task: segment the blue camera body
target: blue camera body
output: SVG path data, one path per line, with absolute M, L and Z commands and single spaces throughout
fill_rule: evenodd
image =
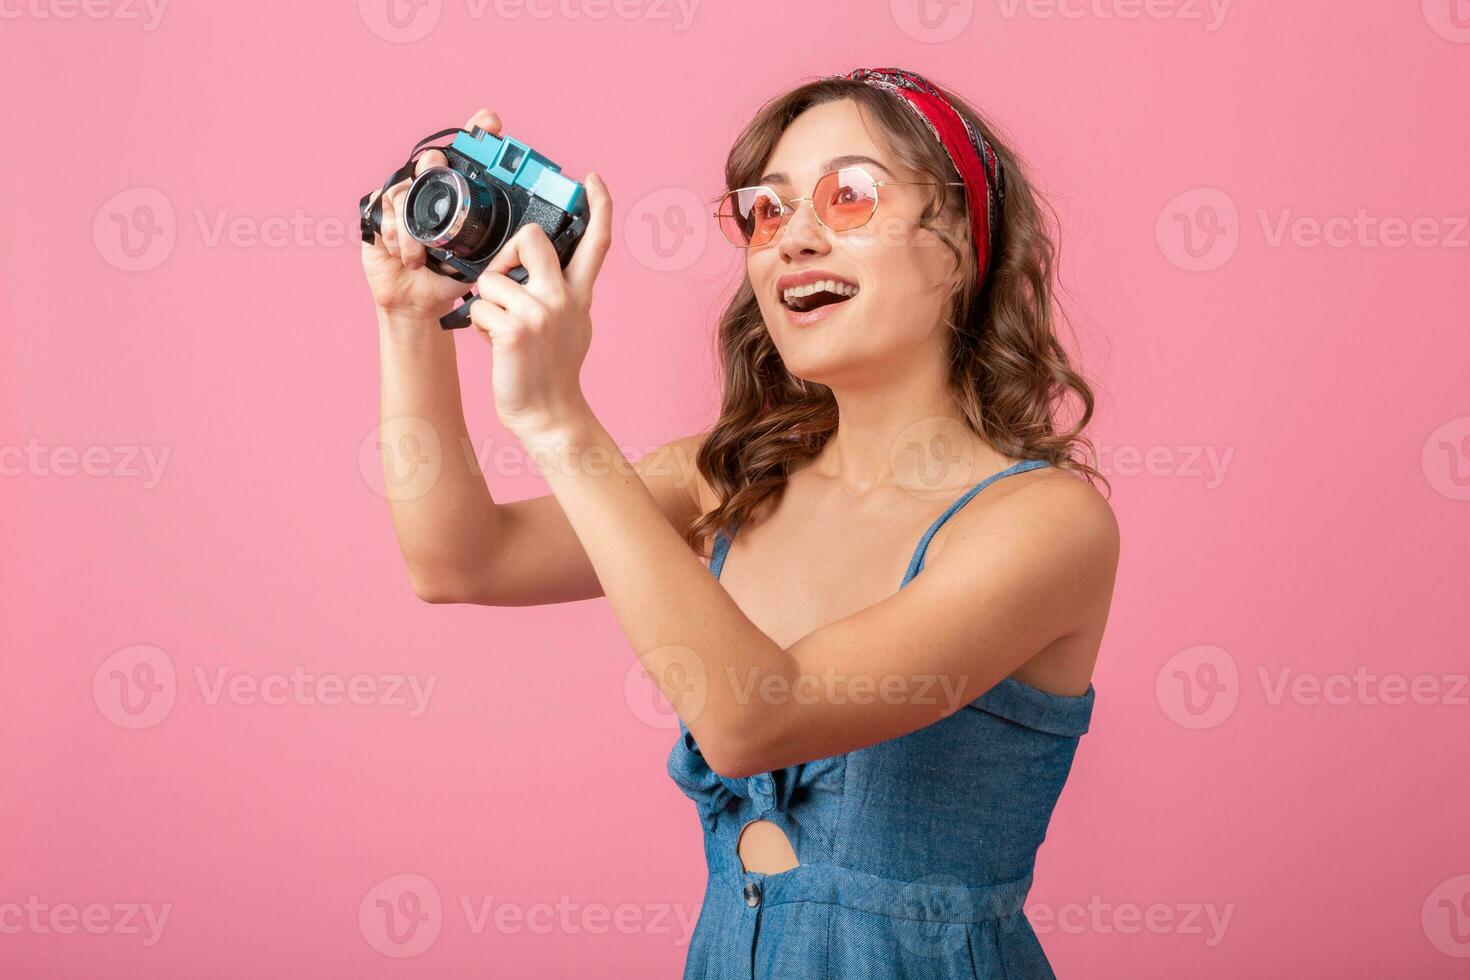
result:
M 568 213 L 587 211 L 584 185 L 565 176 L 558 165 L 524 143 L 509 136 L 499 137 L 477 128 L 471 132 L 462 132 L 448 147 L 477 164 L 489 178 L 523 188 L 527 193 L 542 199 Z
M 478 128 L 444 130 L 418 142 L 405 164 L 387 178 L 382 192 L 412 176 L 401 215 L 402 230 L 425 246 L 428 267 L 435 272 L 468 283 L 474 283 L 500 249 L 524 224 L 539 224 L 551 242 L 564 269 L 587 228 L 589 213 L 584 185 L 564 175 L 558 165 L 523 142 Z M 370 245 L 381 232 L 381 197 L 370 193 L 360 200 L 362 239 Z M 461 306 L 439 321 L 446 330 L 466 326 L 473 293 L 465 293 Z M 416 157 L 431 147 L 443 151 L 448 165 L 431 167 L 414 177 Z M 514 281 L 525 283 L 529 273 L 519 265 L 506 273 Z M 430 147 L 432 141 L 456 134 L 449 146 Z

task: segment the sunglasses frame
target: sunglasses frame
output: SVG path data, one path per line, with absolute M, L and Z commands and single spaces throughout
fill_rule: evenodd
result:
M 733 247 L 745 249 L 759 247 L 774 243 L 784 229 L 788 220 L 799 208 L 799 203 L 805 201 L 813 203 L 813 213 L 819 224 L 836 234 L 857 229 L 868 224 L 876 213 L 881 197 L 879 190 L 882 186 L 893 185 L 964 186 L 962 181 L 951 182 L 931 181 L 910 181 L 890 179 L 878 180 L 861 165 L 852 165 L 828 172 L 820 176 L 813 186 L 813 192 L 824 179 L 846 171 L 859 171 L 872 183 L 874 189 L 873 208 L 867 218 L 859 224 L 840 230 L 831 228 L 816 210 L 813 195 L 784 200 L 769 185 L 754 185 L 732 189 L 721 196 L 719 202 L 722 206 L 731 196 L 747 190 L 765 190 L 780 205 L 781 215 L 779 224 L 768 240 L 758 243 L 737 243 L 730 240 L 720 219 L 725 216 L 718 210 L 712 213 L 723 236 Z

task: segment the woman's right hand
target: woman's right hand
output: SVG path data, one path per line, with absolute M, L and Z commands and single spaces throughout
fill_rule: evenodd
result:
M 364 244 L 361 251 L 364 271 L 376 305 L 382 313 L 396 318 L 436 320 L 452 310 L 459 298 L 474 285 L 439 274 L 427 267 L 425 246 L 405 233 L 400 219 L 411 179 L 406 179 L 389 188 L 382 208 L 381 231 L 372 245 Z M 498 115 L 487 109 L 481 109 L 465 123 L 464 130 L 477 126 L 498 136 L 502 125 Z M 429 150 L 420 155 L 416 162 L 415 177 L 430 167 L 447 165 L 447 157 L 438 150 Z

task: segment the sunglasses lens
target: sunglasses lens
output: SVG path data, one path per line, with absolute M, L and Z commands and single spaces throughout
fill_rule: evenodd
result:
M 741 247 L 762 245 L 772 239 L 781 221 L 781 205 L 779 200 L 767 187 L 741 188 L 726 194 L 718 211 L 719 225 L 724 236 L 733 244 Z
M 873 178 L 860 168 L 846 168 L 821 177 L 813 193 L 813 200 L 819 217 L 832 231 L 844 231 L 864 225 L 872 216 L 876 208 L 877 190 Z

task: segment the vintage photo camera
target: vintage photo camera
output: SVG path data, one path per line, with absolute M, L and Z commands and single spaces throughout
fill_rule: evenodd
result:
M 382 192 L 413 175 L 416 158 L 428 149 L 438 149 L 446 155 L 449 165 L 428 168 L 414 178 L 407 191 L 401 229 L 425 246 L 430 270 L 472 284 L 504 244 L 525 224 L 536 223 L 544 229 L 565 269 L 588 224 L 588 208 L 584 186 L 562 174 L 558 165 L 517 140 L 475 127 L 471 130 L 447 129 L 422 139 L 412 150 L 406 163 L 386 179 Z M 364 243 L 372 244 L 381 232 L 381 193 L 375 200 L 370 192 L 360 200 L 361 231 Z M 467 326 L 474 294 L 467 291 L 460 306 L 439 321 L 445 330 Z M 529 274 L 519 265 L 506 274 L 524 284 Z M 434 141 L 455 135 L 449 146 L 433 146 Z

